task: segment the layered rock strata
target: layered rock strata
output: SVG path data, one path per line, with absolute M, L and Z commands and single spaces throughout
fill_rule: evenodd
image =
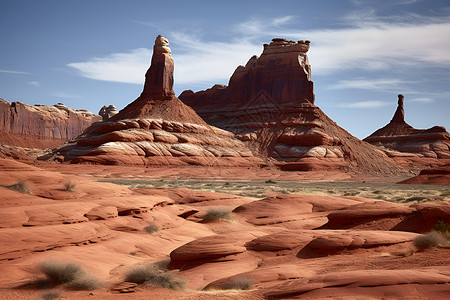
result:
M 450 135 L 443 126 L 437 126 L 427 129 L 415 129 L 404 121 L 404 96 L 400 94 L 398 101 L 398 106 L 392 120 L 385 126 L 364 139 L 367 142 L 377 146 L 382 146 L 387 154 L 392 157 L 400 157 L 411 156 L 442 159 L 450 159 Z
M 151 64 L 146 74 L 144 89 L 140 96 L 117 114 L 111 117 L 106 121 L 93 124 L 75 142 L 58 149 L 57 153 L 63 155 L 65 160 L 74 163 L 150 165 L 207 165 L 242 166 L 262 164 L 262 160 L 254 157 L 246 145 L 241 141 L 234 138 L 234 134 L 208 125 L 193 110 L 178 99 L 173 92 L 173 76 L 174 66 L 168 41 L 164 36 L 157 36 L 155 43 Z
M 7 145 L 31 148 L 53 148 L 79 136 L 89 126 L 93 123 L 100 120 L 100 117 L 86 110 L 76 110 L 66 107 L 62 102 L 52 106 L 36 105 L 31 105 L 19 102 L 9 102 L 0 98 L 0 140 L 2 145 Z
M 314 104 L 315 100 L 310 66 L 307 55 L 310 45 L 309 41 L 290 41 L 283 39 L 273 39 L 271 43 L 265 45 L 261 57 L 253 56 L 245 66 L 239 66 L 230 79 L 228 86 L 216 85 L 210 89 L 198 92 L 185 91 L 180 95 L 180 99 L 195 109 L 198 114 L 210 124 L 234 132 L 242 140 L 250 143 L 253 150 L 264 157 L 273 158 L 275 163 L 285 170 L 354 169 L 377 172 L 396 172 L 397 168 L 392 166 L 387 156 L 376 148 L 353 137 L 330 119 Z

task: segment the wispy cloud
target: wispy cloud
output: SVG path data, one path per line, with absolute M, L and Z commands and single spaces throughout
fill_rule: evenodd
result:
M 348 108 L 362 108 L 364 109 L 377 108 L 391 105 L 393 104 L 389 102 L 379 101 L 359 101 L 361 102 L 356 102 L 342 103 L 338 104 L 337 107 Z
M 32 73 L 20 71 L 10 70 L 0 69 L 0 73 L 4 73 L 17 74 L 30 74 Z
M 36 81 L 31 81 L 29 82 L 28 83 L 28 84 L 39 87 L 40 85 L 40 83 Z
M 433 18 L 414 15 L 399 16 L 397 22 L 394 15 L 388 18 L 377 18 L 370 10 L 366 19 L 356 14 L 345 19 L 346 27 L 337 29 L 323 29 L 306 31 L 286 28 L 295 20 L 295 16 L 287 16 L 270 19 L 261 19 L 253 18 L 234 26 L 237 39 L 222 42 L 206 41 L 198 36 L 180 32 L 173 32 L 168 35 L 171 45 L 176 66 L 175 71 L 175 84 L 199 85 L 206 82 L 225 83 L 237 66 L 244 64 L 251 56 L 262 52 L 261 42 L 267 42 L 274 37 L 284 37 L 295 40 L 308 39 L 312 41 L 309 57 L 315 74 L 327 74 L 348 69 L 354 70 L 381 71 L 387 72 L 395 68 L 431 66 L 440 67 L 450 67 L 450 56 L 447 51 L 450 47 L 450 39 L 444 37 L 450 36 L 450 18 Z M 100 57 L 95 57 L 83 62 L 71 62 L 68 66 L 77 70 L 81 76 L 93 79 L 129 83 L 142 84 L 143 78 L 151 57 L 151 49 L 140 48 L 124 53 L 113 53 Z M 331 87 L 335 89 L 350 88 L 368 89 L 397 88 L 409 83 L 398 79 L 370 81 L 352 80 L 342 81 Z
M 52 95 L 59 98 L 77 98 L 80 96 L 76 95 L 70 94 L 63 92 L 62 92 L 56 91 L 58 92 L 53 92 Z
M 92 79 L 117 82 L 140 84 L 142 85 L 145 72 L 149 65 L 152 51 L 146 48 L 138 48 L 126 53 L 114 53 L 101 57 L 95 57 L 85 62 L 81 62 L 69 63 L 68 66 L 77 70 L 81 76 Z
M 371 79 L 363 78 L 365 79 L 343 80 L 339 81 L 335 84 L 328 87 L 328 89 L 356 89 L 377 90 L 394 90 L 405 89 L 405 84 L 415 83 L 411 81 L 407 81 L 399 79 Z
M 412 98 L 407 100 L 409 101 L 423 103 L 430 103 L 434 102 L 434 99 L 432 98 L 426 97 L 423 97 L 419 98 Z

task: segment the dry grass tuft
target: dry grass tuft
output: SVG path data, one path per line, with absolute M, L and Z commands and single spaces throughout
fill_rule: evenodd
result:
M 254 282 L 251 279 L 243 277 L 236 277 L 238 278 L 234 278 L 227 280 L 227 282 L 223 285 L 223 289 L 230 290 L 250 290 Z
M 176 276 L 174 271 L 168 271 L 166 268 L 167 264 L 165 260 L 157 263 L 140 266 L 135 267 L 129 270 L 125 275 L 125 281 L 140 284 L 159 286 L 176 290 L 180 290 L 184 289 L 185 285 L 185 281 L 177 277 Z
M 61 297 L 61 290 L 57 289 L 51 289 L 53 290 L 49 290 L 43 293 L 38 296 L 37 300 L 53 300 L 60 299 Z
M 64 183 L 64 190 L 70 192 L 75 192 L 76 190 L 76 183 L 75 183 L 71 181 Z
M 432 231 L 428 233 L 418 236 L 413 240 L 414 246 L 420 250 L 423 250 L 430 247 L 450 247 L 450 242 L 447 237 L 445 233 L 436 231 Z
M 159 231 L 159 228 L 157 224 L 155 223 L 149 223 L 145 228 L 144 226 L 144 231 L 150 234 L 154 233 L 155 232 Z
M 40 269 L 46 277 L 46 281 L 51 285 L 55 286 L 65 284 L 70 288 L 78 290 L 94 290 L 100 288 L 102 285 L 102 283 L 97 277 L 87 274 L 81 266 L 77 264 L 73 263 L 68 263 L 66 264 L 51 260 L 45 262 L 40 265 Z
M 219 220 L 230 220 L 232 219 L 231 212 L 230 210 L 223 208 L 212 207 L 208 209 L 207 213 L 203 216 L 202 220 L 207 222 Z
M 25 194 L 32 194 L 31 190 L 28 185 L 26 181 L 25 181 L 22 180 L 17 183 L 9 186 L 5 186 L 6 188 Z

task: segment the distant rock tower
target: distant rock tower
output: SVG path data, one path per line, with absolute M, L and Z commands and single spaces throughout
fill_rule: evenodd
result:
M 450 135 L 443 126 L 435 126 L 428 129 L 416 129 L 405 122 L 404 103 L 404 95 L 398 94 L 398 105 L 393 117 L 387 125 L 373 133 L 363 140 L 367 142 L 379 146 L 383 146 L 389 156 L 394 157 L 399 157 L 415 155 L 419 158 L 431 158 L 446 159 L 450 158 Z M 399 152 L 393 152 L 389 150 L 394 150 Z M 401 152 L 406 153 L 408 154 L 401 154 Z

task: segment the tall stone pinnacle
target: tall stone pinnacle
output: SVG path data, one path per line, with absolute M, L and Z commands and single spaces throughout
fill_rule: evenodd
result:
M 171 56 L 171 51 L 169 47 L 169 42 L 167 38 L 161 35 L 157 35 L 153 49 L 153 54 L 150 67 L 146 73 L 145 78 L 145 82 L 143 91 L 140 97 L 141 99 L 150 100 L 158 100 L 171 99 L 175 94 L 173 90 L 173 85 L 174 81 L 173 77 L 174 69 L 174 62 Z
M 390 123 L 405 123 L 404 118 L 404 106 L 403 108 L 404 96 L 401 94 L 399 94 L 398 97 L 398 106 L 394 115 Z

